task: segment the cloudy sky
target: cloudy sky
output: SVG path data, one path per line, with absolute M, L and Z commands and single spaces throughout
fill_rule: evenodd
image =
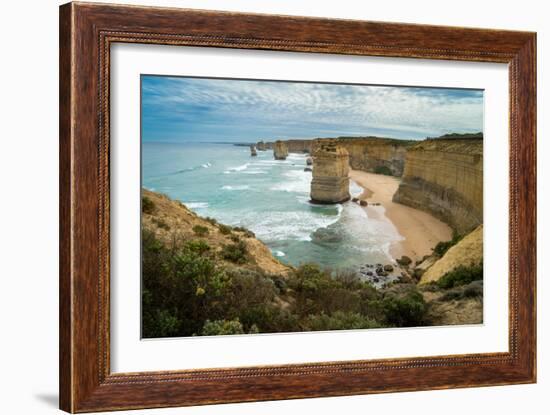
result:
M 142 76 L 142 137 L 144 141 L 184 142 L 189 141 L 210 141 L 254 142 L 260 139 L 299 138 L 372 135 L 408 139 L 421 139 L 453 132 L 463 133 L 483 131 L 483 91 L 476 90 L 374 86 L 288 82 Z

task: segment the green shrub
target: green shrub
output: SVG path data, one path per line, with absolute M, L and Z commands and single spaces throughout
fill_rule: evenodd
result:
M 205 236 L 209 233 L 209 229 L 205 226 L 199 225 L 195 225 L 192 229 L 196 236 Z
M 169 230 L 170 228 L 170 227 L 164 220 L 157 218 L 152 218 L 152 222 L 158 226 L 160 228 L 165 230 Z
M 384 175 L 393 176 L 393 174 L 390 168 L 386 166 L 382 165 L 383 166 L 376 166 L 374 170 L 375 175 L 376 174 L 380 174 Z
M 230 226 L 222 224 L 218 224 L 218 227 L 220 231 L 223 235 L 227 235 L 231 234 L 232 230 L 232 229 Z
M 215 226 L 217 226 L 218 223 L 217 220 L 211 217 L 206 217 L 205 220 L 211 224 Z
M 193 241 L 188 241 L 185 245 L 185 249 L 190 251 L 190 252 L 202 255 L 209 251 L 211 249 L 210 247 L 205 241 L 201 240 L 191 240 Z
M 155 210 L 155 205 L 153 201 L 148 197 L 143 195 L 142 200 L 142 213 L 151 214 L 153 214 Z
M 332 277 L 330 273 L 322 270 L 315 264 L 306 264 L 301 266 L 297 269 L 294 277 L 288 279 L 288 284 L 295 294 L 295 310 L 298 315 L 303 316 L 322 313 L 331 314 L 336 311 L 351 312 L 359 312 L 361 305 L 361 299 L 360 290 L 367 286 L 351 275 L 347 274 L 343 274 Z
M 240 241 L 240 237 L 239 236 L 235 234 L 231 234 L 230 237 L 231 240 L 236 243 Z
M 142 336 L 146 338 L 163 337 L 172 337 L 177 336 L 179 330 L 180 322 L 176 315 L 165 309 L 156 309 L 154 310 L 145 310 L 142 322 Z
M 446 241 L 438 242 L 438 244 L 434 247 L 433 251 L 438 257 L 442 257 L 451 247 L 455 245 L 461 240 L 463 236 L 458 235 L 455 231 L 452 238 L 450 241 Z
M 310 315 L 305 322 L 305 329 L 310 331 L 329 330 L 344 330 L 367 329 L 380 327 L 380 325 L 375 321 L 358 313 L 347 313 L 339 311 L 329 315 L 322 313 L 318 315 Z
M 468 284 L 474 281 L 483 279 L 483 263 L 479 263 L 481 264 L 470 266 L 465 266 L 461 265 L 455 268 L 451 271 L 443 275 L 437 282 L 438 287 L 446 289 Z
M 244 233 L 245 237 L 251 238 L 255 237 L 255 234 L 251 231 L 244 227 L 239 226 L 237 227 L 233 227 L 233 230 L 236 231 Z
M 280 276 L 274 275 L 276 276 L 271 276 L 271 279 L 280 294 L 284 294 L 286 293 L 288 288 L 286 278 Z
M 244 332 L 243 327 L 239 320 L 235 319 L 236 320 L 220 320 L 212 321 L 206 320 L 202 330 L 201 334 L 206 336 L 219 335 L 226 335 L 243 334 Z
M 247 250 L 246 245 L 243 241 L 239 241 L 239 242 L 223 246 L 221 254 L 224 259 L 238 264 L 243 264 L 246 262 L 246 258 Z
M 403 293 L 393 294 L 384 297 L 382 304 L 387 323 L 400 327 L 407 327 L 423 325 L 425 315 L 427 310 L 427 306 L 421 293 L 417 291 L 415 287 L 413 287 Z

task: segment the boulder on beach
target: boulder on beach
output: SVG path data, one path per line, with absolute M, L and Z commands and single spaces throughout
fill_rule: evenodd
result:
M 357 203 L 359 202 L 359 199 L 355 197 L 353 197 L 352 200 L 352 202 Z
M 312 172 L 312 169 L 309 167 L 305 167 L 304 170 L 304 172 Z
M 396 261 L 399 265 L 406 266 L 406 267 L 410 265 L 412 263 L 412 259 L 410 257 L 403 255 L 401 258 L 396 260 Z
M 385 265 L 384 265 L 383 269 L 385 270 L 383 271 L 392 272 L 394 270 L 393 266 L 389 264 Z
M 361 205 L 359 206 L 368 206 L 368 202 L 365 200 L 360 200 L 359 204 Z
M 309 166 L 313 165 L 313 159 L 311 157 L 307 157 L 306 160 L 306 164 Z
M 379 276 L 384 277 L 388 276 L 388 274 L 384 269 L 383 267 L 378 267 L 376 270 L 376 274 Z

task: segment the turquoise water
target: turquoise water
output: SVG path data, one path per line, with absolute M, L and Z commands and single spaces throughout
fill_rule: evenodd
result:
M 367 210 L 352 202 L 328 206 L 312 205 L 309 201 L 311 172 L 304 172 L 307 154 L 292 154 L 284 161 L 274 161 L 272 151 L 258 152 L 258 157 L 251 157 L 249 148 L 225 144 L 185 143 L 181 144 L 144 142 L 142 148 L 142 181 L 145 188 L 165 194 L 184 203 L 199 215 L 213 217 L 223 223 L 234 226 L 243 226 L 253 231 L 271 250 L 280 261 L 294 265 L 311 262 L 335 269 L 346 268 L 354 269 L 366 263 L 386 263 L 392 259 L 389 253 L 390 245 L 401 238 L 393 225 L 383 217 L 383 207 L 374 207 L 368 209 L 378 209 L 377 215 L 368 216 Z M 361 194 L 361 188 L 351 181 L 350 190 L 352 195 Z

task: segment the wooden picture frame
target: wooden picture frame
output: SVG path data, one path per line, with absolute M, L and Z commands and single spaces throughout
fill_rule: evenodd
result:
M 60 7 L 60 408 L 69 412 L 83 412 L 344 395 L 528 383 L 536 381 L 536 210 L 536 33 L 342 20 L 97 4 L 70 3 Z M 509 65 L 510 135 L 509 352 L 412 358 L 297 364 L 276 366 L 135 373 L 110 373 L 109 298 L 109 122 L 109 92 L 110 46 L 118 42 L 288 51 L 505 63 Z

